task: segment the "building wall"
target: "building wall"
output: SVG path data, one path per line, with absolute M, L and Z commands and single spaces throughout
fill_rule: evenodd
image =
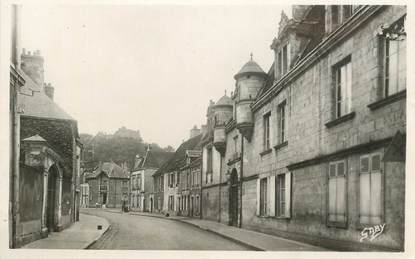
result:
M 244 142 L 244 178 L 259 173 L 259 177 L 276 175 L 288 172 L 287 165 L 340 151 L 362 144 L 393 137 L 397 131 L 406 132 L 406 99 L 397 101 L 372 112 L 367 105 L 379 99 L 380 64 L 379 59 L 379 40 L 374 33 L 380 24 L 387 23 L 391 24 L 406 12 L 405 7 L 395 6 L 385 8 L 353 33 L 292 82 L 274 98 L 254 114 L 255 128 L 251 143 Z M 359 156 L 369 152 L 361 151 L 357 154 L 340 157 L 348 161 L 347 166 L 348 170 L 347 191 L 348 224 L 346 228 L 327 227 L 326 220 L 328 162 L 292 171 L 292 214 L 290 219 L 277 219 L 273 217 L 257 217 L 256 212 L 256 181 L 243 182 L 243 226 L 267 232 L 273 232 L 290 236 L 300 235 L 311 236 L 309 241 L 315 241 L 317 236 L 333 240 L 339 240 L 359 243 L 359 239 L 362 228 L 358 223 L 359 200 L 358 195 L 360 189 L 358 184 Z M 404 196 L 403 188 L 404 178 L 404 163 L 386 164 L 384 168 L 385 179 L 384 206 L 385 224 L 390 227 L 380 236 L 369 244 L 398 249 L 403 249 L 403 235 L 404 199 L 395 199 Z M 352 65 L 352 111 L 356 112 L 354 118 L 328 129 L 325 124 L 333 119 L 332 84 L 332 67 L 350 54 Z M 277 145 L 277 107 L 284 99 L 287 103 L 286 117 L 288 145 L 264 155 L 259 155 L 263 149 L 263 115 L 271 110 L 271 146 Z

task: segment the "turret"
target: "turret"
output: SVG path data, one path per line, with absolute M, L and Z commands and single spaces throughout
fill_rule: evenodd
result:
M 214 135 L 213 144 L 218 152 L 223 156 L 224 156 L 226 149 L 226 137 L 225 126 L 228 121 L 232 118 L 233 107 L 233 103 L 232 99 L 227 96 L 225 91 L 225 95 L 219 99 L 217 103 L 213 106 L 214 112 Z
M 262 69 L 252 58 L 252 53 L 251 56 L 251 60 L 246 63 L 241 69 L 234 77 L 236 81 L 236 91 L 234 95 L 235 104 L 236 112 L 236 127 L 245 138 L 250 141 L 252 136 L 254 123 L 251 109 L 251 105 L 256 98 L 259 91 L 264 84 L 267 78 L 267 75 Z

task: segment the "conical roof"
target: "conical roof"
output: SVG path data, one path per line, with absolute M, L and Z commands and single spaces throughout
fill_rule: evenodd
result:
M 236 79 L 237 79 L 242 76 L 247 75 L 253 74 L 265 76 L 267 75 L 259 65 L 254 61 L 253 60 L 251 56 L 251 60 L 248 61 L 239 71 L 234 77 Z
M 215 106 L 233 106 L 233 102 L 232 99 L 225 94 L 225 95 L 220 98 L 216 103 Z

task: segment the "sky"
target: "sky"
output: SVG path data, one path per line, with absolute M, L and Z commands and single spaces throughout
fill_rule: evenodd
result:
M 190 128 L 206 123 L 206 112 L 209 100 L 217 101 L 227 90 L 228 97 L 236 84 L 232 76 L 250 59 L 250 53 L 253 53 L 253 59 L 267 72 L 273 61 L 273 52 L 270 47 L 273 38 L 277 36 L 280 14 L 283 9 L 290 17 L 290 7 L 275 5 L 226 5 L 220 6 L 198 5 L 189 6 L 183 5 L 168 6 L 164 5 L 71 5 L 61 6 L 23 5 L 21 16 L 21 45 L 28 51 L 40 50 L 45 60 L 45 82 L 50 82 L 55 88 L 55 102 L 77 120 L 79 131 L 83 133 L 95 134 L 99 132 L 113 133 L 122 126 L 140 131 L 144 141 L 158 144 L 163 147 L 169 145 L 177 148 L 183 140 L 188 139 Z

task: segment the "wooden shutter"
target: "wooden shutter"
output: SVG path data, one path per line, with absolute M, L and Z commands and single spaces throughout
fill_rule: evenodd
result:
M 276 195 L 275 190 L 275 176 L 270 176 L 268 180 L 268 184 L 269 204 L 269 216 L 275 216 L 275 199 Z
M 285 217 L 291 217 L 291 174 L 293 173 L 289 172 L 285 174 Z
M 257 197 L 256 201 L 257 201 L 256 215 L 259 216 L 260 214 L 260 180 L 258 177 L 257 182 Z
M 370 220 L 372 224 L 381 224 L 381 207 L 382 209 L 381 202 L 381 185 L 382 181 L 381 176 L 381 163 L 380 154 L 375 154 L 371 156 L 370 166 L 371 170 L 370 175 L 370 188 L 371 186 L 370 193 Z
M 369 223 L 370 221 L 370 170 L 369 168 L 370 160 L 369 156 L 365 155 L 367 156 L 361 156 L 360 161 L 360 216 L 360 222 L 363 223 Z

